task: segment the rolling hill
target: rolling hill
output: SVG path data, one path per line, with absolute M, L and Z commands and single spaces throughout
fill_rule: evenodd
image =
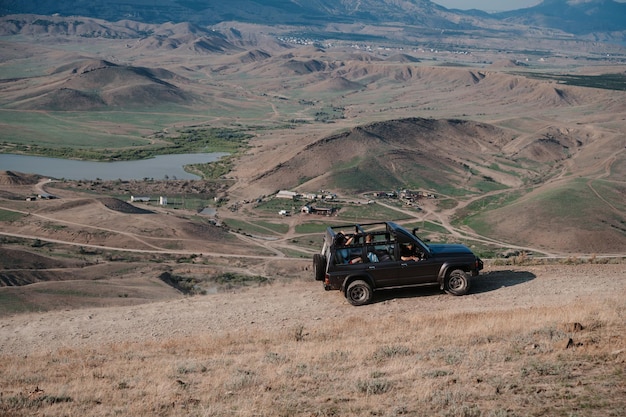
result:
M 156 106 L 164 103 L 183 104 L 193 101 L 193 94 L 185 92 L 169 81 L 185 82 L 182 78 L 164 69 L 153 69 L 116 64 L 102 60 L 82 60 L 54 69 L 46 81 L 26 91 L 16 92 L 10 108 L 29 110 L 92 110 L 110 107 Z
M 459 120 L 441 120 L 414 118 L 410 119 L 393 120 L 356 127 L 347 132 L 323 138 L 309 145 L 291 158 L 255 178 L 256 186 L 266 188 L 270 186 L 288 188 L 296 186 L 300 178 L 313 178 L 299 188 L 320 189 L 339 187 L 345 191 L 360 193 L 373 190 L 403 188 L 443 189 L 454 183 L 465 185 L 457 187 L 459 193 L 481 191 L 469 185 L 468 172 L 471 165 L 488 175 L 489 168 L 484 166 L 484 153 L 495 154 L 500 152 L 505 144 L 512 139 L 512 135 L 490 125 Z M 519 183 L 518 179 L 512 176 L 500 175 L 502 183 Z

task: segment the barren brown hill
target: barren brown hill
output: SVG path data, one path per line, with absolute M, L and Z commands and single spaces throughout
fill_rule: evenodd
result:
M 413 56 L 406 54 L 396 54 L 386 58 L 386 61 L 390 62 L 407 63 L 414 63 L 419 62 L 421 61 L 417 58 Z
M 224 37 L 217 34 L 210 36 L 198 36 L 192 33 L 178 33 L 174 32 L 172 35 L 166 36 L 157 34 L 149 37 L 137 40 L 132 43 L 132 49 L 138 53 L 185 53 L 204 54 L 241 51 L 240 49 L 227 41 Z
M 15 99 L 12 108 L 26 109 L 83 110 L 105 108 L 111 106 L 154 106 L 166 103 L 179 104 L 188 103 L 194 95 L 183 91 L 175 85 L 169 82 L 175 79 L 182 80 L 167 70 L 118 65 L 102 60 L 87 60 L 70 65 L 66 65 L 53 71 L 55 80 L 48 85 L 40 85 L 35 93 L 29 92 Z
M 70 35 L 94 38 L 98 37 L 123 39 L 137 37 L 148 25 L 135 22 L 131 24 L 123 21 L 119 22 L 109 22 L 101 19 L 82 17 L 75 17 L 49 16 L 30 14 L 4 16 L 0 18 L 0 36 L 14 35 L 18 34 L 32 36 L 65 36 Z
M 300 60 L 292 59 L 284 63 L 284 67 L 287 68 L 295 74 L 299 75 L 303 75 L 316 72 L 325 71 L 329 70 L 330 68 L 329 64 L 315 59 L 307 60 L 304 61 Z
M 470 166 L 486 175 L 491 171 L 484 156 L 502 153 L 504 147 L 513 140 L 513 135 L 509 132 L 488 124 L 457 120 L 439 120 L 414 118 L 374 123 L 354 128 L 348 132 L 323 138 L 307 146 L 289 160 L 283 160 L 276 166 L 265 172 L 260 173 L 254 180 L 253 184 L 262 190 L 273 191 L 277 188 L 295 188 L 300 178 L 311 178 L 315 186 L 305 183 L 298 188 L 340 188 L 347 192 L 362 192 L 396 187 L 434 189 L 446 188 L 448 184 L 459 184 L 459 192 L 475 191 L 468 170 Z M 519 178 L 502 172 L 494 182 L 511 185 L 520 184 Z
M 270 54 L 264 51 L 260 50 L 251 50 L 249 51 L 243 52 L 237 55 L 237 59 L 238 59 L 240 63 L 244 64 L 261 61 L 270 58 L 271 56 Z
M 16 185 L 22 185 L 35 184 L 39 181 L 40 177 L 38 175 L 21 173 L 9 171 L 0 171 L 0 185 L 9 185 L 7 186 Z
M 44 255 L 17 248 L 2 248 L 0 250 L 0 287 L 11 286 L 25 286 L 36 282 L 55 281 L 62 281 L 70 279 L 78 279 L 71 274 L 74 269 L 83 268 L 89 264 L 87 262 L 75 259 L 52 258 Z
M 311 84 L 304 89 L 307 91 L 343 91 L 358 90 L 364 88 L 362 84 L 355 82 L 350 81 L 343 77 L 337 77 L 335 78 L 326 79 L 316 84 Z

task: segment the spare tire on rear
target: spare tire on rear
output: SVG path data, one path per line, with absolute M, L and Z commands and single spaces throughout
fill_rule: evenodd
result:
M 325 277 L 326 261 L 326 257 L 321 254 L 314 254 L 313 259 L 313 264 L 314 276 L 316 281 L 323 281 Z

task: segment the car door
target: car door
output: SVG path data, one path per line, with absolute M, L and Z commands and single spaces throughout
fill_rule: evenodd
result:
M 427 248 L 422 246 L 419 242 L 411 242 L 417 246 L 417 252 L 422 254 L 422 260 L 401 260 L 402 253 L 401 249 L 401 245 L 409 243 L 400 241 L 396 247 L 398 283 L 399 286 L 405 286 L 418 285 L 436 282 L 439 268 L 438 262 L 433 258 Z
M 398 272 L 398 263 L 395 259 L 395 255 L 393 246 L 386 242 L 372 244 L 366 244 L 366 261 L 363 266 L 366 272 L 374 279 L 375 287 L 380 288 L 395 287 L 401 285 L 401 276 Z

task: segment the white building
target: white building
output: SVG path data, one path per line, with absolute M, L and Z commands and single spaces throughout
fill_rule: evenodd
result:
M 131 196 L 130 199 L 131 202 L 146 202 L 146 203 L 150 201 L 150 197 L 148 196 Z
M 297 197 L 298 193 L 291 191 L 281 190 L 277 193 L 276 198 L 289 199 L 293 200 L 294 199 Z

